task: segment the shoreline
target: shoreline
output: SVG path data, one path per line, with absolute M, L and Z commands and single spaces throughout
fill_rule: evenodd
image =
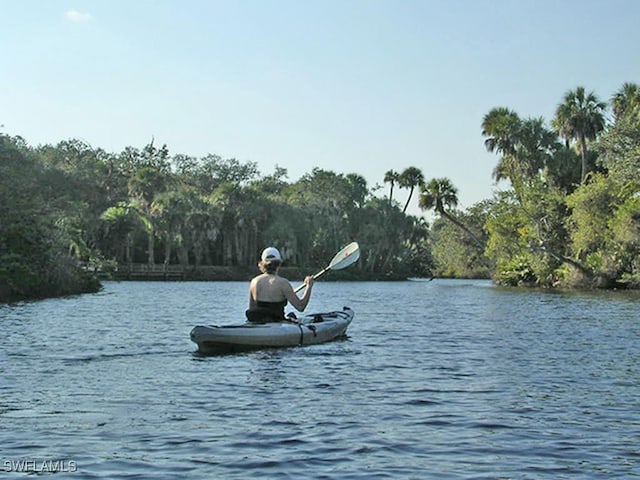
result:
M 256 268 L 215 266 L 185 267 L 174 265 L 167 266 L 161 265 L 147 265 L 135 264 L 130 267 L 125 266 L 111 272 L 97 273 L 99 280 L 132 281 L 249 281 L 261 272 Z M 352 270 L 329 271 L 322 277 L 324 281 L 406 281 L 411 275 L 391 272 L 384 274 L 367 272 L 351 269 Z M 308 275 L 312 275 L 321 269 L 315 269 L 295 267 L 280 267 L 279 275 L 291 280 L 302 279 Z

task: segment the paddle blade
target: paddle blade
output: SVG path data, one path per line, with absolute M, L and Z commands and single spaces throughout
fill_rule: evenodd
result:
M 356 262 L 359 258 L 360 254 L 359 246 L 357 242 L 352 242 L 337 253 L 331 261 L 327 268 L 333 270 L 338 270 L 343 269 L 351 265 Z
M 315 274 L 312 278 L 317 279 L 329 270 L 338 270 L 343 269 L 353 264 L 359 259 L 360 253 L 357 242 L 352 242 L 337 253 L 326 268 Z M 304 288 L 306 284 L 303 284 L 294 289 L 294 292 L 298 292 Z

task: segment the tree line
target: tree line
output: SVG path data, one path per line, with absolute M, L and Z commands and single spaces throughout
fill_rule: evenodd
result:
M 480 126 L 487 150 L 499 156 L 492 177 L 507 187 L 465 210 L 458 209 L 457 190 L 448 178 L 427 179 L 417 167 L 388 170 L 382 180 L 388 187 L 381 197 L 379 185 L 369 186 L 362 175 L 338 173 L 317 168 L 291 183 L 284 168 L 276 167 L 272 173 L 262 174 L 256 164 L 210 154 L 200 158 L 170 152 L 166 145 L 156 146 L 153 140 L 142 148 L 128 147 L 114 154 L 75 139 L 52 145 L 31 146 L 22 138 L 0 134 L 0 202 L 5 206 L 0 213 L 0 300 L 55 295 L 100 288 L 90 271 L 94 267 L 104 271 L 136 263 L 193 266 L 215 265 L 241 268 L 255 265 L 259 252 L 266 244 L 280 247 L 288 264 L 306 269 L 320 267 L 345 244 L 357 239 L 363 251 L 357 269 L 362 278 L 397 278 L 419 276 L 490 277 L 502 285 L 577 286 L 639 286 L 638 259 L 640 219 L 640 95 L 638 85 L 626 82 L 607 104 L 581 86 L 566 93 L 549 125 L 543 118 L 523 118 L 510 108 L 496 107 L 485 115 Z M 437 217 L 431 226 L 422 218 L 405 214 L 410 203 L 416 197 L 421 210 L 433 210 Z M 393 197 L 397 187 L 410 191 L 402 205 Z
M 432 268 L 425 260 L 427 225 L 420 219 L 405 215 L 394 202 L 377 198 L 362 175 L 342 174 L 316 168 L 295 182 L 288 182 L 286 170 L 277 166 L 272 174 L 261 174 L 255 163 L 222 158 L 212 154 L 199 158 L 181 154 L 171 155 L 166 145 L 158 146 L 152 141 L 141 149 L 129 147 L 118 153 L 110 153 L 76 139 L 62 141 L 55 145 L 30 146 L 23 138 L 0 135 L 0 199 L 6 207 L 0 213 L 0 301 L 95 290 L 99 285 L 90 273 L 96 270 L 107 272 L 133 264 L 234 267 L 243 272 L 255 267 L 261 250 L 268 245 L 278 245 L 288 265 L 308 269 L 321 267 L 345 244 L 357 239 L 361 246 L 361 261 L 357 269 L 361 278 L 399 278 L 403 276 L 429 274 Z

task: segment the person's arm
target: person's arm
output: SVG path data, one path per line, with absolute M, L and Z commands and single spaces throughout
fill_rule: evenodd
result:
M 307 306 L 310 299 L 312 288 L 315 279 L 311 276 L 307 276 L 304 281 L 306 287 L 303 295 L 299 298 L 288 281 L 282 278 L 282 291 L 285 297 L 289 302 L 292 305 L 300 312 L 304 311 Z

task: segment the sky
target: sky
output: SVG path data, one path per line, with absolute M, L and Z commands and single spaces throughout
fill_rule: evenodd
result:
M 0 0 L 0 133 L 22 136 L 30 145 L 53 144 L 73 137 L 115 154 L 128 146 L 142 148 L 153 139 L 156 145 L 166 144 L 170 152 L 200 157 L 211 154 L 257 164 L 261 174 L 272 174 L 277 166 L 285 168 L 292 183 L 315 168 L 362 175 L 371 187 L 380 185 L 377 195 L 388 195 L 384 172 L 417 166 L 426 179 L 448 177 L 458 189 L 459 207 L 465 209 L 506 187 L 494 183 L 491 175 L 499 157 L 486 151 L 481 133 L 482 117 L 494 107 L 509 107 L 523 118 L 542 117 L 549 123 L 564 94 L 580 85 L 607 101 L 627 82 L 640 83 L 640 0 L 70 0 Z M 415 194 L 408 214 L 421 215 Z M 394 197 L 404 203 L 408 192 L 395 190 Z

